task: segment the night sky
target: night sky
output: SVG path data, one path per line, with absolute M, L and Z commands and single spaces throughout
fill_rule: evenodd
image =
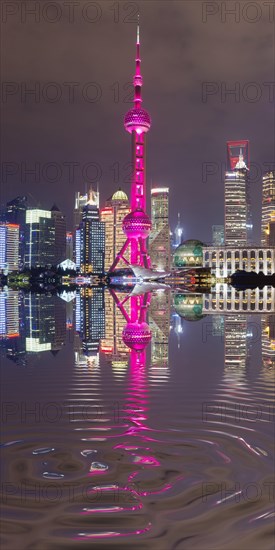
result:
M 134 73 L 135 43 L 137 12 L 140 11 L 142 74 L 144 79 L 143 105 L 152 115 L 152 127 L 148 135 L 147 166 L 147 184 L 170 187 L 170 217 L 172 229 L 179 210 L 187 239 L 193 237 L 210 242 L 212 224 L 223 224 L 223 177 L 227 140 L 249 139 L 253 167 L 251 187 L 255 242 L 259 237 L 261 186 L 261 174 L 274 160 L 275 127 L 274 100 L 275 87 L 274 16 L 263 2 L 225 2 L 229 10 L 237 3 L 240 8 L 240 22 L 237 15 L 227 15 L 222 11 L 222 2 L 178 1 L 115 2 L 106 0 L 94 2 L 71 2 L 71 23 L 69 19 L 69 7 L 60 2 L 38 2 L 36 22 L 33 15 L 24 15 L 24 2 L 11 2 L 16 13 L 6 16 L 7 2 L 2 2 L 2 94 L 1 99 L 2 121 L 2 167 L 1 204 L 20 194 L 30 194 L 30 205 L 48 208 L 55 202 L 68 218 L 68 230 L 71 226 L 75 191 L 85 191 L 85 181 L 99 179 L 101 205 L 120 186 L 129 194 L 129 163 L 131 159 L 130 137 L 123 128 L 123 116 L 131 106 L 129 85 Z M 25 176 L 24 162 L 31 169 L 36 162 L 42 174 Z M 240 87 L 240 99 L 233 95 L 222 96 L 222 89 Z M 33 87 L 37 85 L 37 97 L 24 95 L 24 86 Z M 203 83 L 210 83 L 215 94 L 202 96 Z M 74 176 L 69 177 L 69 163 L 77 163 Z M 216 174 L 205 176 L 206 163 L 214 163 L 208 168 Z M 77 83 L 70 98 L 68 83 Z M 8 167 L 13 174 L 6 175 L 7 163 L 13 163 Z M 96 167 L 84 168 L 88 163 L 96 163 Z M 32 7 L 34 2 L 26 2 L 27 7 Z

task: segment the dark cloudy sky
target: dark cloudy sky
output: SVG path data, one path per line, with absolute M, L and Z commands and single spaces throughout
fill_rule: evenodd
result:
M 210 241 L 212 224 L 223 223 L 223 177 L 227 140 L 250 139 L 252 170 L 252 194 L 256 240 L 259 236 L 259 220 L 261 192 L 261 173 L 267 163 L 274 161 L 274 90 L 272 84 L 275 80 L 274 17 L 270 7 L 262 2 L 202 2 L 197 0 L 128 2 L 99 1 L 95 2 L 68 2 L 70 9 L 61 2 L 43 2 L 37 2 L 36 16 L 24 13 L 24 2 L 2 3 L 1 22 L 2 92 L 1 99 L 2 121 L 2 169 L 1 204 L 19 194 L 31 194 L 30 203 L 49 209 L 55 201 L 71 223 L 75 191 L 85 189 L 85 179 L 99 180 L 102 203 L 119 185 L 129 192 L 130 185 L 126 163 L 130 161 L 130 138 L 123 129 L 123 116 L 131 106 L 127 84 L 131 82 L 134 70 L 136 13 L 140 10 L 143 87 L 143 106 L 151 112 L 152 127 L 148 137 L 148 183 L 170 186 L 171 225 L 175 224 L 177 212 L 181 212 L 186 238 L 195 237 Z M 33 174 L 25 175 L 25 168 L 33 168 L 35 163 L 41 172 L 35 183 Z M 240 89 L 240 99 L 233 95 L 223 96 L 222 89 Z M 209 82 L 215 92 L 202 98 L 202 87 Z M 24 95 L 24 89 L 36 85 L 37 97 Z M 228 15 L 223 11 L 237 6 L 241 15 Z M 69 98 L 68 83 L 75 82 L 74 97 Z M 76 163 L 74 177 L 69 177 L 69 163 Z M 211 176 L 202 175 L 207 168 L 216 172 Z M 99 171 L 92 167 L 86 169 L 88 163 L 94 163 Z M 25 2 L 28 8 L 34 7 L 34 2 Z

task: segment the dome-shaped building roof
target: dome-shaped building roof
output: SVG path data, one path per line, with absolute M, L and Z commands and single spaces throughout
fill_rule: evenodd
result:
M 203 260 L 203 248 L 205 245 L 201 241 L 194 239 L 184 241 L 181 245 L 180 244 L 177 248 L 174 253 L 174 265 L 177 267 L 187 267 L 202 266 Z
M 126 193 L 120 188 L 112 195 L 112 201 L 128 201 L 128 197 Z
M 196 321 L 201 319 L 206 316 L 203 313 L 203 296 L 200 294 L 191 294 L 177 293 L 174 297 L 173 303 L 175 311 L 177 312 L 180 317 L 186 320 L 191 321 Z

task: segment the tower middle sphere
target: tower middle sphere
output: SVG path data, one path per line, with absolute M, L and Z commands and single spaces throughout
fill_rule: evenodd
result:
M 152 223 L 148 215 L 141 209 L 137 209 L 133 211 L 126 215 L 123 221 L 123 230 L 126 236 L 131 239 L 136 239 L 140 238 L 145 239 L 149 236 L 151 229 Z
M 126 114 L 124 120 L 124 126 L 127 132 L 131 133 L 135 131 L 138 133 L 148 132 L 151 126 L 151 118 L 148 112 L 144 109 L 132 108 Z

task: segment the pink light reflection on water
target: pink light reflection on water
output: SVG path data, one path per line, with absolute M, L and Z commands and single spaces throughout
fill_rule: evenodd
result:
M 152 525 L 150 521 L 147 526 L 143 529 L 141 529 L 124 533 L 112 531 L 108 532 L 96 533 L 79 533 L 77 537 L 74 537 L 74 540 L 88 540 L 92 538 L 105 538 L 117 536 L 118 537 L 124 537 L 143 534 L 147 532 L 151 529 Z

